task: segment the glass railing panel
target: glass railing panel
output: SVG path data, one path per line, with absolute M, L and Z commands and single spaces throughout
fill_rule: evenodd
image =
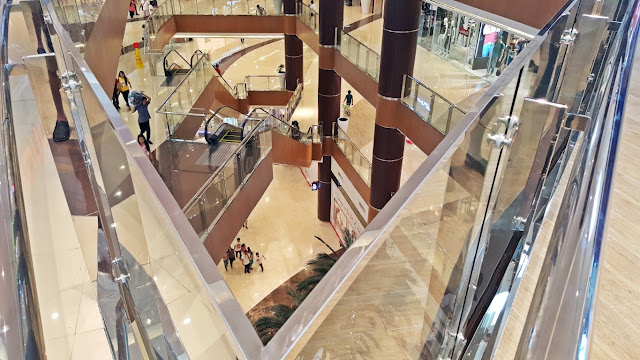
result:
M 379 75 L 380 57 L 379 55 L 373 52 L 369 52 L 369 56 L 367 60 L 367 64 L 366 65 L 365 70 L 369 76 L 377 80 L 379 80 Z
M 446 134 L 446 126 L 448 118 L 449 110 L 450 106 L 449 102 L 442 98 L 438 96 L 434 96 L 433 103 L 430 116 L 430 123 L 439 131 L 444 134 Z
M 227 204 L 229 197 L 229 193 L 227 193 L 225 185 L 228 179 L 225 179 L 221 176 L 217 176 L 213 181 L 213 183 L 206 189 L 202 195 L 204 206 L 206 222 L 206 227 L 213 223 Z
M 163 336 L 175 333 L 184 343 L 177 341 L 172 348 L 172 353 L 184 346 L 187 353 L 196 358 L 202 347 L 199 343 L 211 342 L 211 336 L 219 340 L 220 350 L 233 357 L 234 350 L 224 335 L 226 327 L 220 316 L 215 311 L 213 305 L 209 308 L 196 306 L 201 301 L 199 293 L 206 291 L 199 279 L 199 274 L 183 250 L 180 238 L 174 233 L 160 233 L 159 221 L 167 221 L 158 210 L 162 208 L 151 194 L 138 194 L 146 185 L 136 164 L 128 156 L 123 144 L 111 126 L 103 121 L 108 117 L 92 93 L 83 91 L 81 95 L 82 102 L 76 101 L 76 105 L 85 106 L 86 124 L 95 124 L 87 134 L 95 145 L 93 163 L 101 168 L 118 169 L 119 171 L 100 171 L 108 208 L 113 217 L 113 223 L 104 224 L 113 228 L 117 238 L 125 267 L 131 276 L 130 280 L 131 296 L 138 315 L 138 322 L 145 330 L 153 353 L 168 355 Z M 166 276 L 166 272 L 183 274 L 182 281 L 170 280 L 154 282 L 150 279 Z M 164 302 L 164 298 L 170 298 L 186 288 L 191 291 L 169 305 Z M 208 335 L 203 332 L 199 334 L 190 332 L 191 327 L 184 324 L 186 318 L 191 319 L 190 326 L 208 330 Z M 80 82 L 89 83 L 76 67 L 76 73 L 80 73 Z M 162 316 L 163 308 L 169 313 Z M 162 319 L 166 315 L 172 320 Z M 158 325 L 163 330 L 158 332 Z
M 198 201 L 189 206 L 184 212 L 188 220 L 193 228 L 199 236 L 205 235 L 207 221 L 206 217 L 206 213 L 203 209 L 203 201 Z
M 463 118 L 466 113 L 455 105 L 440 95 L 411 76 L 405 75 L 403 86 L 403 97 L 401 101 L 418 115 L 425 121 L 431 124 L 444 135 L 447 135 L 452 128 Z
M 371 258 L 305 346 L 301 354 L 303 358 L 311 357 L 319 351 L 330 358 L 379 357 L 402 353 L 409 358 L 419 358 L 430 342 L 440 347 L 447 323 L 451 321 L 453 309 L 439 310 L 442 303 L 454 305 L 459 287 L 463 286 L 463 269 L 466 258 L 471 255 L 468 242 L 480 231 L 492 183 L 498 163 L 500 151 L 484 145 L 486 136 L 503 130 L 476 125 L 462 137 L 444 160 L 440 162 L 383 234 L 379 235 L 379 243 L 374 244 Z M 466 164 L 466 158 L 475 152 L 478 146 L 486 160 L 485 171 L 475 170 Z M 387 341 L 401 337 L 403 342 Z M 349 321 L 344 322 L 345 314 L 349 314 Z M 377 319 L 373 323 L 364 319 Z
M 319 31 L 319 14 L 315 11 L 309 8 L 309 6 L 301 2 L 297 2 L 297 17 L 315 33 L 317 34 Z
M 200 358 L 214 350 L 222 358 L 243 358 L 235 339 L 219 310 L 219 306 L 186 247 L 189 238 L 197 239 L 190 229 L 182 234 L 176 224 L 187 223 L 183 217 L 178 218 L 167 213 L 165 206 L 177 207 L 176 200 L 157 197 L 150 185 L 163 182 L 134 139 L 70 39 L 58 22 L 51 5 L 49 10 L 57 36 L 54 40 L 57 51 L 56 57 L 60 73 L 66 74 L 63 81 L 68 84 L 65 91 L 78 137 L 78 143 L 86 162 L 88 180 L 95 196 L 98 210 L 98 247 L 99 251 L 98 300 L 109 338 L 115 343 L 119 333 L 117 313 L 107 306 L 110 300 L 120 298 L 126 309 L 133 330 L 128 344 L 137 343 L 128 349 L 113 344 L 114 357 L 125 358 L 130 350 L 139 349 L 148 358 Z M 167 192 L 165 186 L 155 190 Z
M 371 175 L 371 170 L 372 166 L 370 162 L 346 134 L 343 129 L 336 125 L 336 127 L 334 139 L 338 146 L 355 169 L 368 186 L 370 185 Z
M 182 122 L 187 114 L 196 114 L 200 115 L 204 113 L 205 109 L 201 109 L 193 108 L 193 106 L 214 76 L 215 71 L 210 64 L 206 55 L 201 55 L 194 66 L 168 97 L 160 106 L 156 112 L 164 115 L 167 120 L 167 126 L 170 130 L 170 135 L 172 135 Z
M 379 54 L 354 38 L 350 35 L 346 33 L 340 28 L 336 28 L 336 40 L 339 40 L 337 49 L 342 55 L 372 78 L 378 81 L 380 61 Z

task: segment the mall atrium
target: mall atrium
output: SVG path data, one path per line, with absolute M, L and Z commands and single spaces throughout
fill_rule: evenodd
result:
M 633 72 L 640 17 L 639 0 L 0 0 L 1 102 L 0 161 L 0 360 L 280 360 L 381 360 L 640 359 L 640 282 L 640 165 L 630 153 L 640 149 L 640 75 Z

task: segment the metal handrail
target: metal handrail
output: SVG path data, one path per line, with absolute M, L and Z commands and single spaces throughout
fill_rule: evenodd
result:
M 586 112 L 591 118 L 581 153 L 568 180 L 569 184 L 559 210 L 549 245 L 522 334 L 517 352 L 516 358 L 561 358 L 588 359 L 595 322 L 595 309 L 602 256 L 606 234 L 606 225 L 617 151 L 621 135 L 623 117 L 634 57 L 640 32 L 640 20 L 634 16 L 640 12 L 640 0 L 629 1 L 626 8 L 618 9 L 619 18 L 610 20 L 619 21 L 621 26 L 608 48 L 602 64 L 608 65 L 597 81 L 599 85 L 588 102 L 589 106 Z
M 229 162 L 233 160 L 236 156 L 248 142 L 252 139 L 253 135 L 255 135 L 261 130 L 261 126 L 256 126 L 242 141 L 238 146 L 236 150 L 228 156 L 222 164 L 218 166 L 218 167 L 201 187 L 195 194 L 192 198 L 181 210 L 186 213 L 187 210 L 200 198 L 201 198 L 208 188 L 211 186 L 218 175 L 223 172 Z M 267 120 L 262 120 L 259 125 L 263 124 Z M 226 106 L 222 108 L 229 108 L 235 110 L 235 109 Z
M 191 75 L 195 68 L 199 65 L 201 61 L 205 61 L 209 58 L 205 55 L 203 56 L 202 56 L 190 70 L 186 75 L 178 84 L 176 87 L 170 94 L 164 102 L 160 105 L 158 109 L 161 109 L 165 107 L 174 94 L 178 91 L 182 84 L 186 82 L 189 75 Z
M 356 150 L 356 151 L 362 160 L 363 158 L 370 169 L 372 166 L 372 164 L 360 150 L 350 138 L 346 133 L 339 125 L 338 123 L 334 123 L 334 139 L 337 143 L 337 139 L 341 136 L 338 134 L 342 134 L 342 138 L 348 142 L 352 147 L 352 148 Z
M 455 104 L 450 101 L 439 93 L 412 76 L 407 74 L 404 75 L 403 84 L 403 89 L 405 92 L 409 89 L 406 88 L 406 80 L 409 79 L 414 83 L 424 88 L 425 88 L 432 93 L 437 97 L 442 100 L 448 104 L 452 107 L 458 110 L 464 114 L 468 113 L 467 112 L 463 110 Z
M 351 40 L 356 42 L 367 49 L 372 53 L 379 57 L 380 57 L 380 54 L 379 54 L 374 50 L 370 47 L 346 32 L 341 28 L 337 27 L 335 28 L 336 36 L 343 35 L 349 37 Z M 336 41 L 336 44 L 339 44 L 341 42 Z
M 0 94 L 3 102 L 0 106 L 2 113 L 2 126 L 0 130 L 2 150 L 2 158 L 0 158 L 0 186 L 0 214 L 3 220 L 0 224 L 0 266 L 2 270 L 3 287 L 0 291 L 0 312 L 2 316 L 3 325 L 0 331 L 4 339 L 5 353 L 9 358 L 24 359 L 30 357 L 36 359 L 44 358 L 46 352 L 34 274 L 33 260 L 29 246 L 30 241 L 20 171 L 11 103 L 9 73 L 11 69 L 8 58 L 9 20 L 12 1 L 7 0 L 1 2 L 0 37 L 0 59 L 2 63 Z

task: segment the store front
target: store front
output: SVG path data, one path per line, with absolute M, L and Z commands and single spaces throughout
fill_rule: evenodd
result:
M 505 29 L 498 24 L 482 21 L 467 14 L 460 13 L 451 8 L 440 6 L 435 3 L 424 1 L 422 7 L 418 45 L 462 68 L 480 77 L 495 79 L 500 73 L 526 45 L 528 39 Z

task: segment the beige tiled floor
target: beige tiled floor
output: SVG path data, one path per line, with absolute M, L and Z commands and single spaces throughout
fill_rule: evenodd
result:
M 242 264 L 235 262 L 234 268 L 225 273 L 222 262 L 218 267 L 232 291 L 244 310 L 248 311 L 278 286 L 303 269 L 305 263 L 319 253 L 329 251 L 326 246 L 313 237 L 318 236 L 335 249 L 340 248 L 337 235 L 330 224 L 317 219 L 317 193 L 311 191 L 299 167 L 274 165 L 274 179 L 248 219 L 248 229 L 242 229 L 238 235 L 245 244 L 265 258 L 264 265 L 265 271 L 261 272 L 258 266 L 254 264 L 254 271 L 250 274 L 244 274 Z

